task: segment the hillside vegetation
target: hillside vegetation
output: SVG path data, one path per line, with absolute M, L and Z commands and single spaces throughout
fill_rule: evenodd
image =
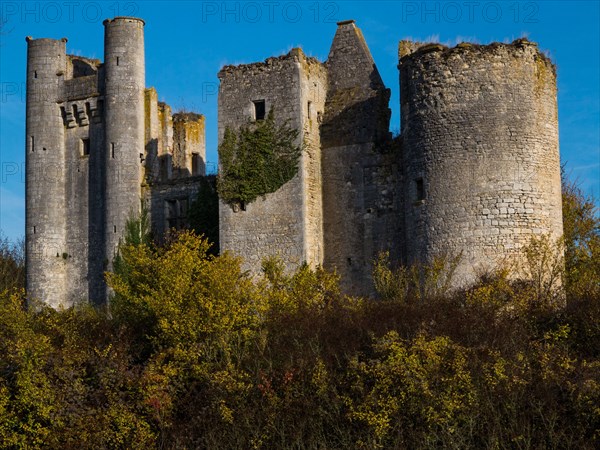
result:
M 170 235 L 161 248 L 143 239 L 129 239 L 121 248 L 116 271 L 106 276 L 114 294 L 108 309 L 95 309 L 84 304 L 61 312 L 39 305 L 24 308 L 25 293 L 5 276 L 0 301 L 0 448 L 208 448 L 325 448 L 329 449 L 426 448 L 599 448 L 600 436 L 600 231 L 593 203 L 571 184 L 564 191 L 565 258 L 559 258 L 561 246 L 541 237 L 527 249 L 533 282 L 512 281 L 509 268 L 484 275 L 470 288 L 452 292 L 445 289 L 448 261 L 418 268 L 390 268 L 384 254 L 375 264 L 374 277 L 379 296 L 370 300 L 341 295 L 336 274 L 303 266 L 295 274 L 286 274 L 276 258 L 263 261 L 264 275 L 256 280 L 240 270 L 240 260 L 231 254 L 212 255 L 208 241 L 189 232 Z

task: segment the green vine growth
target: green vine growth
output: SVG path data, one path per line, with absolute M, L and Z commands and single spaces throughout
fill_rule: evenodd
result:
M 223 140 L 219 147 L 220 169 L 217 186 L 219 197 L 226 203 L 232 206 L 239 206 L 244 209 L 245 205 L 253 201 L 257 198 L 276 191 L 295 176 L 298 171 L 298 163 L 302 150 L 303 145 L 295 145 L 299 132 L 289 125 L 289 119 L 280 125 L 276 124 L 273 110 L 271 107 L 266 119 L 254 122 L 242 127 L 236 132 L 227 127 L 225 130 Z

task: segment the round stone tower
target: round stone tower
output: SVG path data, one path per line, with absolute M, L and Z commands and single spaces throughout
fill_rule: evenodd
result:
M 105 140 L 106 144 L 105 163 L 105 264 L 111 265 L 119 240 L 123 235 L 127 220 L 139 213 L 141 202 L 141 163 L 144 153 L 144 100 L 145 78 L 144 43 L 144 21 L 137 18 L 123 17 L 105 20 L 105 56 L 104 60 L 105 80 Z
M 58 102 L 66 64 L 66 40 L 34 39 L 27 37 L 28 48 L 27 63 L 26 136 L 26 236 L 27 289 L 30 300 L 38 300 L 55 307 L 59 306 L 64 296 L 67 258 L 66 236 L 65 185 L 65 153 L 63 120 Z
M 404 209 L 405 225 L 405 254 L 408 263 L 418 260 L 430 261 L 437 255 L 462 255 L 456 274 L 456 285 L 472 281 L 479 272 L 491 269 L 514 257 L 534 236 L 548 233 L 556 238 L 562 234 L 561 187 L 558 136 L 556 76 L 554 65 L 533 44 L 521 38 L 511 44 L 472 45 L 463 43 L 452 49 L 438 44 L 422 45 L 404 41 L 400 42 L 401 121 L 403 141 L 403 179 L 406 198 Z

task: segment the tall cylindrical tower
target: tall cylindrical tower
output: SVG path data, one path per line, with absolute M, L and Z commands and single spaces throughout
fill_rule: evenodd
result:
M 143 20 L 129 17 L 117 17 L 111 20 L 105 20 L 105 57 L 104 61 L 105 77 L 104 103 L 105 107 L 105 228 L 105 261 L 107 265 L 111 264 L 128 219 L 139 213 L 141 202 L 141 160 L 144 153 L 144 100 L 145 76 Z
M 422 45 L 400 42 L 401 119 L 402 123 L 405 203 L 405 241 L 407 262 L 432 258 L 441 254 L 462 255 L 456 276 L 457 285 L 472 281 L 478 272 L 491 269 L 515 257 L 534 235 L 549 234 L 556 237 L 562 235 L 561 189 L 558 143 L 557 99 L 555 67 L 532 43 L 522 39 L 509 44 L 493 44 L 485 46 L 461 44 L 452 49 L 436 44 Z
M 58 100 L 66 63 L 66 40 L 40 39 L 27 38 L 28 45 L 27 66 L 26 134 L 26 235 L 27 289 L 30 300 L 38 300 L 55 307 L 61 306 L 66 299 L 65 280 L 67 258 L 66 239 L 65 182 L 65 160 L 64 127 Z

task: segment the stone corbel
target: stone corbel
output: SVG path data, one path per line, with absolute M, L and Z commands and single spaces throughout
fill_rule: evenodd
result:
M 89 120 L 85 106 L 85 103 L 81 102 L 79 102 L 75 104 L 77 113 L 77 121 L 79 122 L 80 126 L 85 126 L 89 125 Z

